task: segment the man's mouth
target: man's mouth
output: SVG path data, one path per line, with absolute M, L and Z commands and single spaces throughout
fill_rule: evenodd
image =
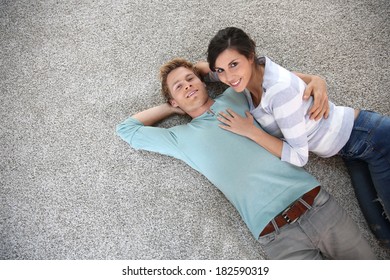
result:
M 194 91 L 189 92 L 186 97 L 189 98 L 194 95 L 197 91 L 198 90 L 192 90 Z

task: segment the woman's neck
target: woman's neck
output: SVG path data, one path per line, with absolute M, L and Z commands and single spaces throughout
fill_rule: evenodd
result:
M 264 71 L 264 67 L 265 66 L 254 63 L 253 65 L 253 69 L 251 78 L 246 88 L 250 91 L 255 108 L 256 107 L 260 104 L 263 91 L 262 87 Z

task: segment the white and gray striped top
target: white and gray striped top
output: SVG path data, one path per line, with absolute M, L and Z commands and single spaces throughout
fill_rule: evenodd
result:
M 310 151 L 322 157 L 329 157 L 338 153 L 349 139 L 353 127 L 354 119 L 354 110 L 349 107 L 336 106 L 331 102 L 329 102 L 330 110 L 329 117 L 318 121 L 310 120 L 308 112 L 313 102 L 312 96 L 308 101 L 303 100 L 303 95 L 306 84 L 294 74 L 265 57 L 265 69 L 263 81 L 263 95 L 260 104 L 255 108 L 249 91 L 245 89 L 244 93 L 250 105 L 250 112 L 254 117 L 268 133 L 283 140 L 283 147 L 281 159 L 297 166 L 304 166 L 307 162 Z

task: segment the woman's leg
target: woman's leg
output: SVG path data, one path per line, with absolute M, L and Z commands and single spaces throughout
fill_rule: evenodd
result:
M 355 191 L 356 196 L 363 214 L 370 228 L 376 237 L 384 247 L 390 247 L 390 224 L 385 214 L 372 180 L 370 171 L 367 163 L 359 160 L 350 160 L 344 159 L 347 168 Z
M 356 194 L 363 212 L 375 234 L 384 244 L 386 247 L 390 247 L 389 241 L 390 237 L 390 221 L 389 221 L 390 207 L 390 117 L 384 116 L 374 112 L 366 111 L 361 111 L 355 122 L 350 138 L 346 145 L 339 153 L 344 159 L 348 168 Z

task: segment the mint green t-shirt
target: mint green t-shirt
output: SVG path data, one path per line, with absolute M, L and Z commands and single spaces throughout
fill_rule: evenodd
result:
M 220 112 L 230 108 L 244 117 L 249 108 L 246 97 L 229 88 L 223 94 L 217 97 L 210 111 L 194 119 L 190 123 L 173 127 L 168 129 L 148 126 L 144 126 L 141 122 L 131 117 L 117 126 L 117 134 L 134 148 L 156 152 L 180 159 L 205 176 L 219 189 L 236 208 L 256 240 L 267 223 L 305 193 L 319 185 L 316 179 L 303 169 L 282 161 L 248 138 L 229 132 L 220 128 L 216 115 Z

